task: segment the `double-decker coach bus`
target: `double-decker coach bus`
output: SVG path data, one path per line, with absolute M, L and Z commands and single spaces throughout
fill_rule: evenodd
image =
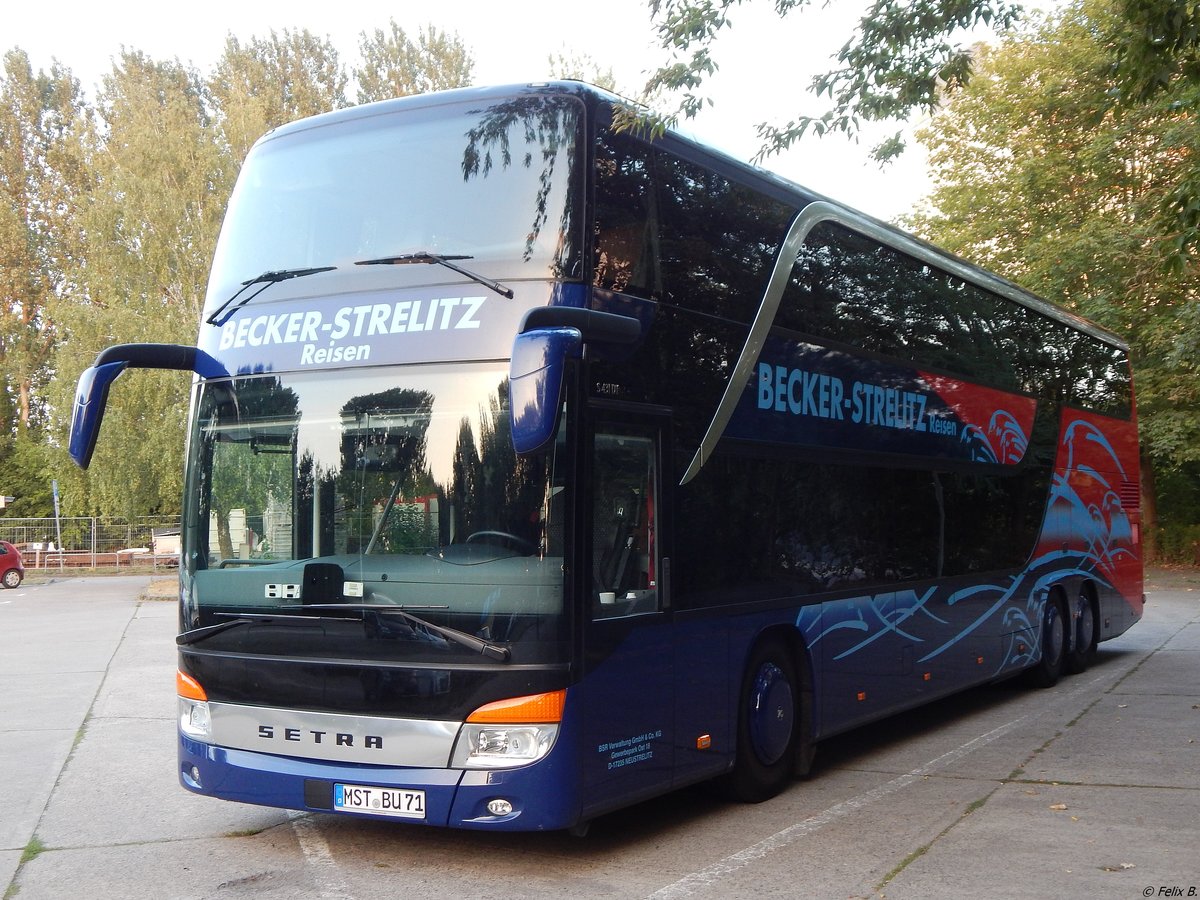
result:
M 197 346 L 121 345 L 105 350 L 79 382 L 71 452 L 88 463 L 110 383 L 129 366 L 194 370 L 180 571 L 179 778 L 194 793 L 265 805 L 478 829 L 581 829 L 597 815 L 688 784 L 718 777 L 737 798 L 765 800 L 806 770 L 821 739 L 966 688 L 1023 673 L 1044 686 L 1086 666 L 1100 642 L 1121 634 L 1142 615 L 1137 438 L 1126 345 L 1118 337 L 932 246 L 671 132 L 646 139 L 612 125 L 619 99 L 582 83 L 554 83 L 430 94 L 344 110 L 283 126 L 262 138 L 246 159 L 219 238 Z

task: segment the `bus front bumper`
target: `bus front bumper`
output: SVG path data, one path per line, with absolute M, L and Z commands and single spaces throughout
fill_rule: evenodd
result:
M 274 755 L 211 745 L 179 734 L 179 772 L 181 785 L 194 793 L 239 802 L 297 810 L 446 827 L 523 831 L 567 829 L 577 823 L 581 806 L 571 778 L 572 767 L 563 762 L 568 755 L 562 741 L 544 758 L 525 767 L 487 770 L 389 767 L 338 763 Z

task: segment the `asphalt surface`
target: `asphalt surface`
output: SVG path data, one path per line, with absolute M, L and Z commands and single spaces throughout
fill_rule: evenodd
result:
M 0 883 L 9 898 L 411 897 L 889 897 L 1200 897 L 1200 576 L 1184 574 L 1151 591 L 1144 620 L 1124 636 L 1102 645 L 1096 666 L 1043 692 L 1005 684 L 972 692 L 834 739 L 820 747 L 815 775 L 770 802 L 750 807 L 726 803 L 697 787 L 601 818 L 584 840 L 559 834 L 505 835 L 455 832 L 245 806 L 192 796 L 178 786 L 175 770 L 175 603 L 145 598 L 149 578 L 77 578 L 0 592 Z

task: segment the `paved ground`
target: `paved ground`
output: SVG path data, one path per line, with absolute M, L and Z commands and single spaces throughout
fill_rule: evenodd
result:
M 25 586 L 0 594 L 0 880 L 7 897 L 33 898 L 420 897 L 889 897 L 1095 897 L 1200 896 L 1200 576 L 1188 573 L 1155 582 L 1145 620 L 1123 637 L 1103 645 L 1097 666 L 1045 692 L 1005 685 L 974 692 L 830 741 L 820 749 L 816 777 L 757 807 L 726 804 L 697 788 L 599 819 L 584 841 L 561 835 L 490 835 L 416 828 L 236 805 L 193 796 L 178 787 L 175 772 L 174 603 L 146 598 L 147 578 L 92 578 Z

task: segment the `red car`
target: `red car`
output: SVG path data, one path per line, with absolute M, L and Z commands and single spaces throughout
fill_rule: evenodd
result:
M 5 541 L 0 541 L 0 583 L 6 588 L 17 588 L 21 583 L 25 573 L 20 552 L 12 544 Z

